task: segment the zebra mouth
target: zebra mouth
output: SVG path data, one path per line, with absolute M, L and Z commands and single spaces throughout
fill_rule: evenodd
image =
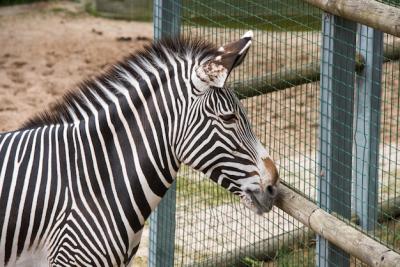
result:
M 261 215 L 268 212 L 272 209 L 274 202 L 275 199 L 265 196 L 265 194 L 260 193 L 246 192 L 242 197 L 242 201 L 246 207 L 258 214 Z
M 266 197 L 262 197 L 261 200 L 254 194 L 252 193 L 251 192 L 250 197 L 257 211 L 257 214 L 262 214 L 268 212 L 272 209 L 273 204 L 273 200 L 271 199 L 267 199 Z

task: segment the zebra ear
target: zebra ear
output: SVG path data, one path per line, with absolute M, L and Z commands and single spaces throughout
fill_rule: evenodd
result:
M 247 53 L 252 41 L 253 33 L 252 31 L 247 31 L 239 40 L 225 45 L 219 48 L 218 51 L 222 53 L 221 55 L 216 57 L 216 60 L 228 70 L 228 72 L 242 63 Z
M 229 75 L 233 69 L 242 63 L 246 55 L 251 44 L 251 40 L 253 35 L 252 31 L 249 31 L 242 36 L 240 40 L 221 46 L 218 50 L 218 55 L 211 59 L 205 62 L 198 67 L 192 75 L 192 80 L 195 85 L 198 89 L 203 88 L 216 87 L 220 88 L 223 87 Z

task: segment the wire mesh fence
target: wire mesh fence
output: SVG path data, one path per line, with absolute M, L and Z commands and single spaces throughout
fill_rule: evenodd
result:
M 391 5 L 397 7 L 399 7 L 400 5 L 399 1 L 395 0 L 378 0 L 376 1 Z
M 146 0 L 88 0 L 86 8 L 88 10 L 96 15 L 112 18 L 132 20 L 151 21 L 152 17 L 152 1 Z
M 40 0 L 0 0 L 0 6 L 16 5 L 30 3 L 42 1 Z
M 180 14 L 180 34 L 200 37 L 220 45 L 235 40 L 250 28 L 254 33 L 254 41 L 245 62 L 230 76 L 229 85 L 235 89 L 246 109 L 254 130 L 278 165 L 282 181 L 311 201 L 316 202 L 337 216 L 395 251 L 400 252 L 400 223 L 397 217 L 400 211 L 400 179 L 400 99 L 399 74 L 400 39 L 384 33 L 380 42 L 375 37 L 379 34 L 355 24 L 351 26 L 337 18 L 326 24 L 323 20 L 323 12 L 301 0 L 242 1 L 236 0 L 184 0 L 175 2 L 175 7 L 164 7 L 167 14 Z M 311 231 L 291 216 L 276 208 L 264 216 L 259 216 L 242 206 L 237 199 L 203 175 L 184 166 L 179 172 L 175 188 L 176 202 L 174 222 L 164 220 L 165 224 L 175 223 L 174 266 L 314 266 L 327 260 L 331 266 L 342 266 L 340 262 L 331 260 L 341 258 L 353 266 L 364 266 L 361 262 L 328 246 L 329 254 L 338 254 L 325 260 L 319 242 Z M 334 180 L 328 180 L 321 166 L 324 156 L 329 163 L 329 170 Z M 326 25 L 338 31 L 337 35 L 327 35 Z M 333 198 L 324 204 L 322 200 L 334 191 Z M 368 217 L 369 226 L 364 228 L 363 217 Z M 323 149 L 324 142 L 329 145 L 329 152 Z M 329 135 L 331 139 L 323 139 L 323 134 Z M 162 14 L 155 12 L 155 20 Z M 317 263 L 316 252 L 320 255 Z

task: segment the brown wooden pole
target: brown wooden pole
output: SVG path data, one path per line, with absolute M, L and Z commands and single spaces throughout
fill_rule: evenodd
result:
M 229 87 L 235 90 L 238 94 L 239 98 L 243 99 L 244 98 L 256 96 L 269 93 L 312 82 L 320 80 L 320 65 L 318 61 L 314 63 L 311 63 L 294 68 L 284 68 L 273 73 L 269 73 L 265 76 L 247 80 L 244 82 L 233 83 L 229 84 Z M 384 57 L 383 62 L 388 62 L 400 59 L 400 42 L 396 42 L 393 46 L 386 45 L 384 48 Z M 355 60 L 355 65 L 356 71 L 361 71 L 364 66 L 364 60 L 361 55 L 357 54 Z
M 307 228 L 302 226 L 301 228 L 289 231 L 281 235 L 278 235 L 268 239 L 262 240 L 250 245 L 242 247 L 238 247 L 233 250 L 219 254 L 211 259 L 197 263 L 185 265 L 185 267 L 206 266 L 216 266 L 222 263 L 217 260 L 223 260 L 225 265 L 238 265 L 242 263 L 243 258 L 248 257 L 260 260 L 268 260 L 268 258 L 274 258 L 279 250 L 286 249 L 290 250 L 297 246 L 301 246 L 308 243 L 315 238 L 315 233 Z M 291 189 L 287 189 L 287 187 L 283 184 L 281 196 L 286 199 L 281 198 L 278 204 L 279 208 L 282 205 L 288 206 L 288 204 L 281 203 L 281 201 L 294 201 L 294 203 L 297 208 L 291 208 L 294 217 L 302 218 L 304 220 L 308 221 L 308 215 L 319 208 L 314 206 L 311 207 L 307 204 L 311 203 L 303 197 L 300 198 L 300 202 L 297 202 L 298 198 L 295 196 L 291 196 Z M 378 212 L 378 222 L 381 223 L 396 217 L 400 215 L 400 198 L 392 198 L 381 202 L 378 206 L 382 208 Z M 300 208 L 303 204 L 306 210 L 305 214 Z M 357 221 L 355 217 L 353 221 Z
M 277 207 L 281 209 L 298 220 L 324 238 L 363 262 L 370 266 L 400 266 L 400 254 L 397 253 L 376 241 L 347 223 L 321 209 L 315 204 L 287 187 L 286 185 L 282 184 L 280 189 L 281 191 L 280 197 L 277 203 Z
M 374 28 L 398 37 L 400 37 L 400 9 L 374 0 L 303 0 L 306 2 L 327 12 Z

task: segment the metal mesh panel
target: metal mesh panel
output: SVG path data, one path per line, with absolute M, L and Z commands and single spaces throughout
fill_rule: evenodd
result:
M 378 222 L 369 234 L 375 237 L 383 243 L 400 252 L 399 219 L 395 217 L 399 215 L 395 210 L 400 207 L 399 199 L 400 193 L 398 185 L 400 177 L 400 89 L 399 85 L 400 69 L 400 64 L 398 54 L 400 46 L 400 39 L 386 34 L 384 36 L 384 63 L 382 69 L 382 75 L 381 104 L 379 145 L 378 176 L 378 214 L 377 218 Z
M 14 5 L 30 3 L 42 1 L 40 0 L 1 0 L 0 2 L 0 6 Z
M 399 222 L 396 218 L 399 208 L 397 184 L 400 176 L 400 121 L 399 58 L 400 44 L 398 39 L 384 33 L 382 53 L 362 47 L 371 40 L 370 31 L 361 31 L 359 26 L 352 27 L 332 19 L 332 25 L 336 29 L 344 27 L 344 37 L 328 36 L 327 40 L 337 45 L 326 45 L 327 52 L 332 54 L 335 60 L 342 58 L 342 63 L 325 59 L 321 49 L 323 38 L 321 28 L 323 15 L 321 11 L 299 0 L 267 1 L 217 0 L 213 1 L 183 0 L 179 5 L 181 20 L 180 32 L 184 35 L 198 36 L 220 45 L 235 40 L 250 28 L 254 33 L 254 41 L 245 62 L 230 77 L 229 84 L 241 98 L 256 133 L 278 164 L 282 181 L 312 201 L 317 202 L 326 192 L 318 188 L 318 179 L 324 179 L 319 160 L 323 154 L 320 134 L 324 130 L 337 141 L 327 143 L 337 154 L 324 154 L 330 162 L 337 165 L 331 170 L 343 184 L 331 184 L 330 180 L 324 185 L 337 190 L 336 197 L 337 206 L 347 208 L 351 222 L 330 206 L 324 207 L 385 245 L 399 251 Z M 199 173 L 183 166 L 178 175 L 176 186 L 176 195 L 174 261 L 174 266 L 272 266 L 314 266 L 316 262 L 316 236 L 295 219 L 276 208 L 267 215 L 259 216 L 242 206 L 237 199 Z M 325 89 L 335 98 L 335 102 L 320 93 L 320 69 L 322 63 L 337 74 L 323 73 L 329 81 L 333 81 L 340 90 L 331 92 L 332 86 Z M 374 214 L 372 226 L 362 227 L 361 223 L 364 210 Z M 381 88 L 380 94 L 360 93 L 366 84 Z M 374 73 L 381 73 L 380 77 L 363 76 L 362 71 L 367 71 L 368 65 Z M 376 186 L 376 204 L 366 192 Z M 363 266 L 363 263 L 350 256 L 349 261 L 352 266 Z M 334 129 L 327 128 L 323 118 L 328 114 Z M 377 177 L 376 184 L 366 184 L 366 177 Z M 382 68 L 369 57 L 384 61 Z M 323 113 L 322 108 L 330 109 L 333 113 Z M 346 261 L 345 254 L 335 256 Z M 331 260 L 330 266 L 342 266 Z M 330 254 L 338 254 L 335 249 Z
M 397 0 L 378 0 L 376 1 L 380 2 L 390 5 L 398 7 L 400 6 L 400 2 Z
M 136 20 L 147 21 L 151 21 L 152 17 L 152 8 L 153 4 L 152 1 L 146 0 L 89 0 L 85 2 L 86 10 L 95 15 L 100 16 L 117 19 Z

